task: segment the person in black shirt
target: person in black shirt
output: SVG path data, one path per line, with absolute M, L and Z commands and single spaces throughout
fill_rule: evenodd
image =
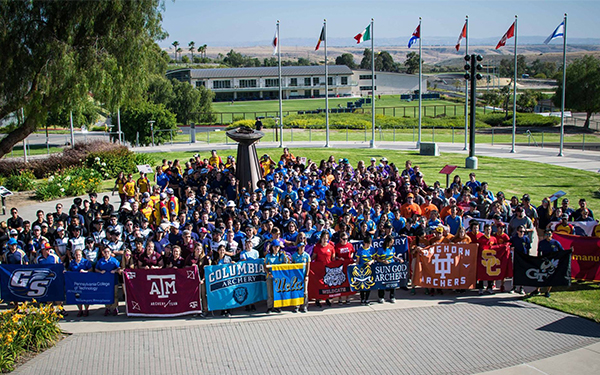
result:
M 11 209 L 11 213 L 12 217 L 7 220 L 7 226 L 11 229 L 16 229 L 19 233 L 23 228 L 23 219 L 19 216 L 18 215 L 18 209 L 14 207 Z
M 63 211 L 63 205 L 59 203 L 59 204 L 56 205 L 56 212 L 54 213 L 53 214 L 55 222 L 61 221 L 64 223 L 66 223 L 69 216 L 64 212 Z
M 114 206 L 110 203 L 110 199 L 108 196 L 104 196 L 103 198 L 103 202 L 104 203 L 99 206 L 99 211 L 103 220 L 108 221 L 111 216 L 114 212 Z

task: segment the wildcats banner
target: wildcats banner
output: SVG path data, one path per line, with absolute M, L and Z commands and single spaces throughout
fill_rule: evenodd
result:
M 517 252 L 515 252 L 514 263 L 514 276 L 513 285 L 538 287 L 553 286 L 570 286 L 571 280 L 571 251 L 559 251 L 543 257 L 534 257 Z
M 375 263 L 371 265 L 366 265 L 360 266 L 352 265 L 348 266 L 348 275 L 351 291 L 357 291 L 374 290 L 393 289 L 407 286 L 408 276 L 408 264 L 395 262 L 389 264 Z
M 305 277 L 306 275 L 305 264 L 281 264 L 279 265 L 272 265 L 270 268 L 273 279 L 274 305 L 275 308 L 290 306 L 297 306 L 304 303 L 305 295 Z
M 427 247 L 418 254 L 414 277 L 414 284 L 421 287 L 445 289 L 469 289 L 474 287 L 476 282 L 478 244 L 440 244 Z
M 114 298 L 115 274 L 109 273 L 104 274 L 92 272 L 83 273 L 81 272 L 65 272 L 66 304 L 113 304 Z
M 554 232 L 553 238 L 560 242 L 564 249 L 572 249 L 572 253 L 571 270 L 573 279 L 593 281 L 600 281 L 600 238 L 592 237 L 585 237 L 562 234 Z
M 249 260 L 231 264 L 217 265 L 204 267 L 207 296 L 207 303 L 209 311 L 231 309 L 252 304 L 267 299 L 266 280 L 266 275 L 264 262 L 261 258 L 256 260 Z
M 513 269 L 512 260 L 510 254 L 510 248 L 508 244 L 494 246 L 490 249 L 483 250 L 479 252 L 477 266 L 477 279 L 489 281 L 497 280 L 501 280 L 505 278 L 509 278 L 513 276 Z
M 341 260 L 336 260 L 326 265 L 319 262 L 311 262 L 309 281 L 309 297 L 312 299 L 326 299 L 354 294 L 351 290 L 347 276 L 347 268 L 351 261 L 345 262 Z
M 197 267 L 188 267 L 181 269 L 141 269 L 125 270 L 124 275 L 124 288 L 126 299 L 126 311 L 128 316 L 168 317 L 199 313 L 201 309 L 199 272 Z
M 0 267 L 1 296 L 3 301 L 23 302 L 30 301 L 34 299 L 39 302 L 64 301 L 65 294 L 64 285 L 64 267 L 62 264 L 52 265 L 41 265 L 37 264 L 29 265 L 20 265 L 2 264 Z

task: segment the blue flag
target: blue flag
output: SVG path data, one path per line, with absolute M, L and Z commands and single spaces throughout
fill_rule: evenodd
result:
M 61 264 L 46 265 L 42 264 L 24 265 L 2 264 L 0 267 L 1 296 L 4 301 L 23 302 L 35 300 L 40 302 L 65 301 L 64 276 L 64 266 Z
M 305 280 L 306 274 L 305 265 L 301 263 L 296 264 L 288 264 L 270 265 L 273 278 L 274 308 L 277 308 L 289 306 L 297 306 L 304 303 L 305 295 Z
M 247 260 L 232 264 L 209 266 L 205 266 L 205 278 L 207 298 L 207 306 L 210 311 L 231 309 L 252 304 L 267 299 L 266 280 L 266 273 L 263 259 Z
M 547 44 L 552 40 L 562 37 L 564 38 L 564 21 L 560 23 L 550 36 L 542 43 Z
M 108 273 L 103 274 L 92 272 L 85 273 L 79 272 L 65 272 L 66 303 L 71 305 L 74 304 L 112 304 L 114 301 L 114 293 L 115 279 L 114 274 Z

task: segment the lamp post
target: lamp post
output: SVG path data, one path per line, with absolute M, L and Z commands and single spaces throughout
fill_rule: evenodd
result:
M 484 58 L 480 55 L 471 54 L 473 55 L 466 55 L 465 58 L 466 63 L 464 67 L 466 72 L 464 76 L 465 80 L 470 81 L 471 87 L 470 96 L 470 111 L 469 115 L 470 129 L 469 152 L 469 157 L 467 157 L 465 167 L 468 169 L 477 169 L 478 165 L 478 161 L 475 155 L 475 129 L 476 107 L 476 90 L 477 80 L 483 79 L 481 73 L 479 73 L 483 68 L 480 63 Z
M 153 148 L 155 146 L 154 137 L 154 125 L 155 121 L 153 120 L 151 120 L 147 122 L 150 124 L 151 132 L 151 138 Z

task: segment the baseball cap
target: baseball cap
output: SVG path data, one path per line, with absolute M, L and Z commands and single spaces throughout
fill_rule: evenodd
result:
M 169 225 L 171 225 L 171 227 L 178 229 L 179 229 L 179 223 L 177 222 L 173 222 Z
M 167 194 L 172 194 L 170 195 L 174 194 L 174 190 L 171 188 L 167 188 L 166 191 Z
M 569 217 L 567 214 L 564 214 L 560 217 L 563 219 L 567 219 L 568 221 Z
M 208 233 L 208 230 L 206 228 L 202 227 L 203 228 L 200 228 L 199 232 L 202 233 Z
M 473 201 L 472 201 L 468 203 L 470 204 L 469 205 L 472 207 L 477 207 L 477 203 Z
M 376 161 L 376 158 L 373 157 L 369 160 L 373 161 Z
M 569 203 L 569 199 L 567 198 L 565 198 L 561 201 L 564 203 Z
M 18 243 L 16 239 L 12 238 L 10 238 L 8 242 L 8 245 L 16 245 Z
M 442 233 L 444 232 L 444 228 L 441 226 L 437 226 L 435 229 L 436 231 Z
M 414 198 L 414 194 L 410 193 L 408 195 L 407 193 L 407 198 Z
M 62 227 L 58 227 L 57 230 L 57 232 L 64 231 L 64 228 Z
M 387 162 L 388 161 L 386 157 L 383 157 L 379 160 L 383 162 Z
M 297 246 L 298 248 L 303 247 L 304 247 L 307 245 L 303 242 L 301 242 L 297 244 Z
M 160 199 L 164 199 L 167 198 L 167 194 L 163 192 L 164 193 L 160 193 Z
M 16 229 L 11 229 L 10 231 L 10 235 L 18 235 L 18 233 Z
M 230 199 L 227 203 L 227 207 L 235 207 L 235 203 L 231 200 Z

